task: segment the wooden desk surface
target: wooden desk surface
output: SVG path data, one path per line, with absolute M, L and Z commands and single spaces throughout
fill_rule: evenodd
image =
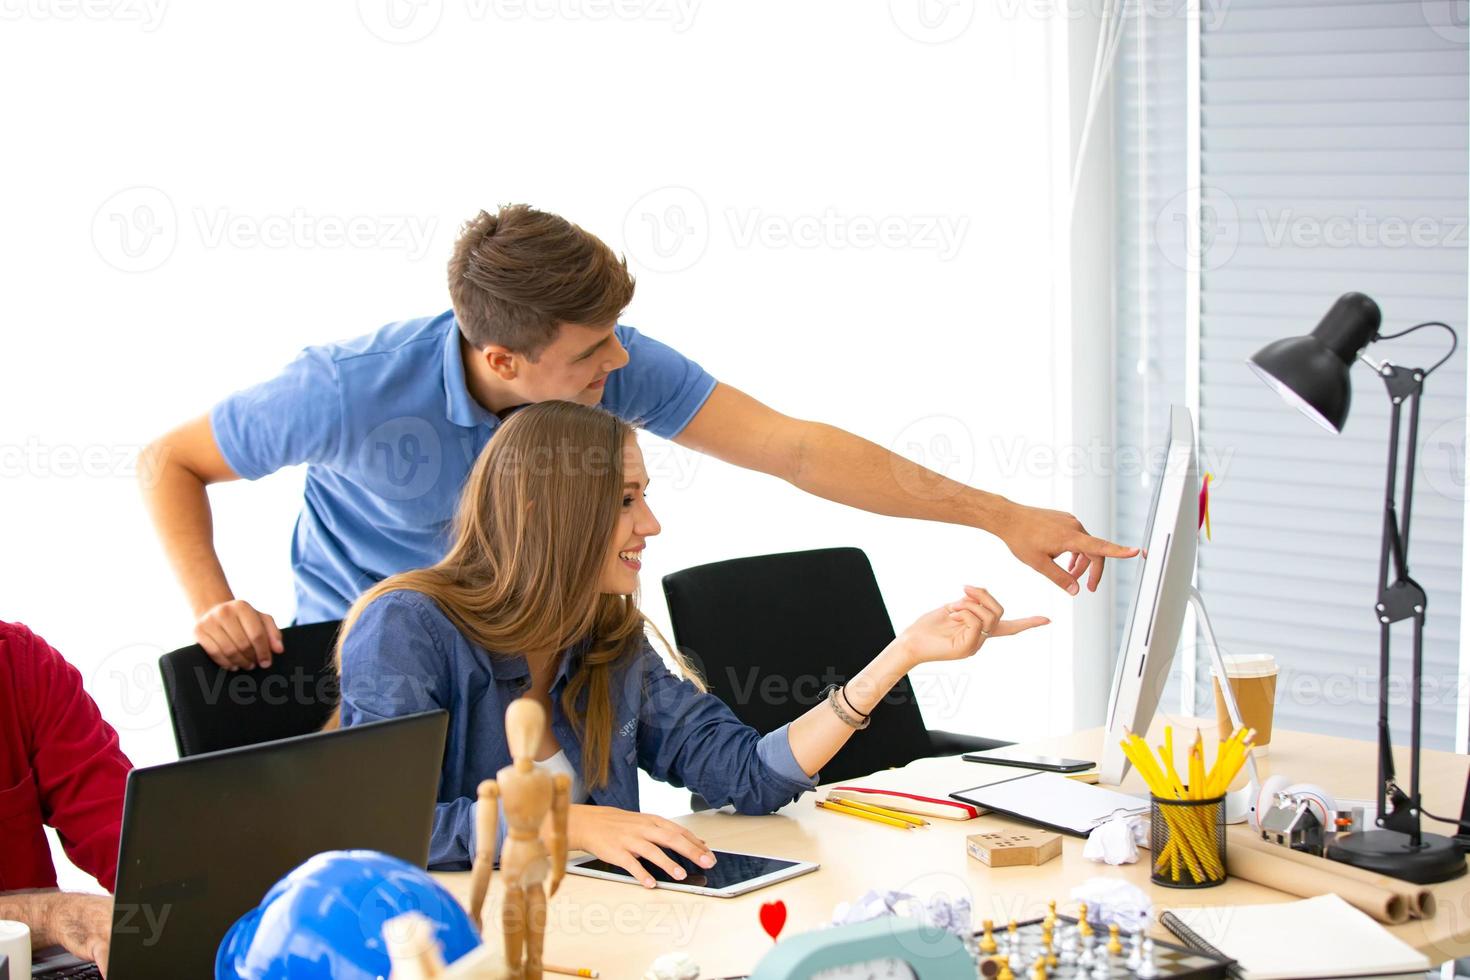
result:
M 734 899 L 709 898 L 568 875 L 550 906 L 545 958 L 551 963 L 598 968 L 604 978 L 638 978 L 657 955 L 678 949 L 690 954 L 706 978 L 746 974 L 772 945 L 757 921 L 760 904 L 780 898 L 789 909 L 784 936 L 827 924 L 837 903 L 854 900 L 870 889 L 907 891 L 925 897 L 937 891 L 970 897 L 976 923 L 987 917 L 1001 923 L 1044 915 L 1050 898 L 1066 913 L 1076 907 L 1067 897 L 1073 887 L 1092 877 L 1122 878 L 1149 892 L 1157 910 L 1191 904 L 1255 904 L 1295 900 L 1293 896 L 1237 879 L 1196 894 L 1150 885 L 1147 861 L 1112 868 L 1082 858 L 1083 839 L 1065 836 L 1062 856 L 1042 866 L 992 869 L 967 856 L 963 839 L 969 834 L 1020 824 L 992 815 L 965 822 L 936 820 L 928 827 L 908 832 L 817 810 L 812 792 L 775 814 L 753 818 L 715 810 L 678 818 L 716 848 L 819 862 L 817 872 Z M 1277 732 L 1262 764 L 1262 779 L 1276 771 L 1322 785 L 1343 799 L 1372 799 L 1376 778 L 1372 743 L 1303 733 Z M 1439 904 L 1436 918 L 1409 922 L 1389 930 L 1437 962 L 1470 955 L 1470 875 L 1433 887 Z M 1426 808 L 1444 815 L 1458 815 L 1470 758 L 1443 752 L 1423 753 L 1421 783 Z M 1086 759 L 1100 758 L 1101 728 L 1024 744 L 1026 750 Z M 465 901 L 468 873 L 436 876 Z M 971 764 L 955 757 L 951 790 L 964 789 Z M 1143 783 L 1131 773 L 1122 790 L 1144 795 Z M 1426 821 L 1426 829 L 1451 834 L 1446 825 Z M 1214 724 L 1201 722 L 1206 739 L 1214 738 Z M 1399 773 L 1407 784 L 1406 758 Z M 1173 938 L 1156 926 L 1156 937 Z

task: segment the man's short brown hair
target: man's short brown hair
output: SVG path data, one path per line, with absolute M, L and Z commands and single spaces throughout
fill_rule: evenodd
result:
M 597 237 L 561 217 L 520 204 L 502 206 L 496 215 L 483 211 L 464 225 L 447 268 L 451 302 L 463 336 L 479 350 L 492 343 L 535 359 L 555 335 L 560 323 L 600 325 L 615 321 L 632 299 L 635 282 L 625 262 Z

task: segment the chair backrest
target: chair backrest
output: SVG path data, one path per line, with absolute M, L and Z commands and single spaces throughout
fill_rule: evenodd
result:
M 841 684 L 864 667 L 896 636 L 870 564 L 860 548 L 836 548 L 734 559 L 686 569 L 664 577 L 663 584 L 677 646 L 702 670 L 711 692 L 726 702 L 743 722 L 765 733 L 806 713 L 829 683 Z M 931 743 L 910 683 L 905 676 L 873 713 L 870 727 L 857 732 L 820 773 L 823 783 L 854 778 L 930 755 Z
M 283 653 L 274 657 L 271 667 L 232 671 L 217 666 L 197 644 L 161 656 L 160 667 L 180 757 L 259 743 L 319 731 L 339 701 L 339 682 L 332 658 L 340 621 L 283 628 Z

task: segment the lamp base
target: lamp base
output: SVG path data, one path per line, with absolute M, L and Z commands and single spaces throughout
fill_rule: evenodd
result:
M 1421 833 L 1421 847 L 1411 848 L 1409 835 L 1396 831 L 1379 829 L 1340 835 L 1326 850 L 1326 858 L 1414 883 L 1427 884 L 1449 880 L 1465 874 L 1467 869 L 1466 858 L 1453 839 L 1430 833 Z

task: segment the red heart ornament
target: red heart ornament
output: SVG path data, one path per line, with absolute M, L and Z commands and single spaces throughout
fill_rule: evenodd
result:
M 785 925 L 787 917 L 787 910 L 783 900 L 777 900 L 772 902 L 762 904 L 759 911 L 759 916 L 762 927 L 772 939 L 776 940 Z

